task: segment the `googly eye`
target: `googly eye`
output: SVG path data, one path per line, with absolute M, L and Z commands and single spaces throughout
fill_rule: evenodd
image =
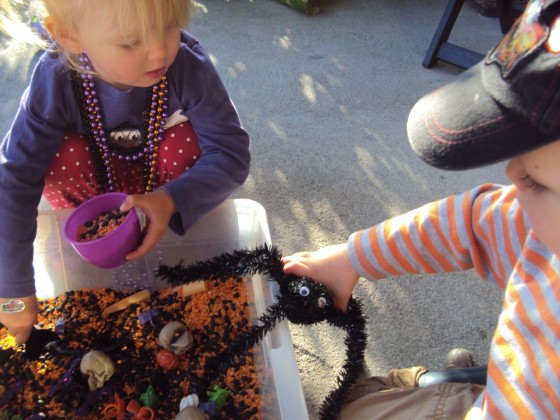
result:
M 322 296 L 318 298 L 317 303 L 320 308 L 323 308 L 327 303 L 327 301 L 325 297 Z
M 299 294 L 304 297 L 308 296 L 310 293 L 310 291 L 308 287 L 306 286 L 302 286 L 299 290 Z
M 128 138 L 131 141 L 135 141 L 139 139 L 140 137 L 140 133 L 138 131 L 134 130 L 129 133 Z

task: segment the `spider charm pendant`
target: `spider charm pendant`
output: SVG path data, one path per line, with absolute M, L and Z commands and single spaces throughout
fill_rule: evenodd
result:
M 260 323 L 252 326 L 249 332 L 237 338 L 221 353 L 207 361 L 204 369 L 206 378 L 215 378 L 222 374 L 236 357 L 246 352 L 264 338 L 268 332 L 272 331 L 278 322 L 285 319 L 295 324 L 311 325 L 325 321 L 331 325 L 342 329 L 346 334 L 344 341 L 346 349 L 346 357 L 336 381 L 337 387 L 326 397 L 319 410 L 319 418 L 324 419 L 335 419 L 339 417 L 340 410 L 352 386 L 364 368 L 364 352 L 367 342 L 365 323 L 360 302 L 351 297 L 346 313 L 335 308 L 331 295 L 324 286 L 308 278 L 285 274 L 280 254 L 276 248 L 264 245 L 251 250 L 242 250 L 225 253 L 211 259 L 186 265 L 181 260 L 176 266 L 160 265 L 156 271 L 156 276 L 174 285 L 189 283 L 208 278 L 237 278 L 241 280 L 244 275 L 262 274 L 270 281 L 277 282 L 280 291 L 276 296 L 276 303 L 272 304 L 258 319 Z

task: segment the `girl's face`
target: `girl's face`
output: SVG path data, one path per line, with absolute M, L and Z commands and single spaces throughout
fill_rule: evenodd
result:
M 536 235 L 555 255 L 560 257 L 560 140 L 514 158 L 509 162 L 506 168 L 506 174 L 518 189 L 518 198 L 521 205 L 528 217 L 530 223 Z
M 77 29 L 77 40 L 83 52 L 88 55 L 99 78 L 116 87 L 122 89 L 133 87 L 148 87 L 159 81 L 175 59 L 179 48 L 181 28 L 177 25 L 166 27 L 163 34 L 155 30 L 150 30 L 145 38 L 122 33 L 117 21 L 109 19 L 95 7 L 88 7 L 89 11 L 88 16 L 82 19 Z

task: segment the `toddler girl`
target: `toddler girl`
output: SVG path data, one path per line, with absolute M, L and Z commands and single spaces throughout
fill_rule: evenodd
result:
M 126 257 L 132 261 L 146 255 L 163 236 L 168 227 L 182 235 L 203 215 L 226 199 L 248 176 L 250 160 L 249 137 L 209 56 L 196 39 L 182 29 L 188 22 L 191 12 L 190 0 L 42 0 L 45 12 L 44 26 L 53 42 L 38 62 L 11 127 L 0 145 L 0 301 L 4 310 L 0 310 L 0 320 L 19 343 L 25 342 L 36 318 L 37 310 L 32 262 L 38 204 L 42 195 L 56 209 L 73 207 L 98 194 L 110 191 L 122 191 L 130 194 L 120 208 L 123 212 L 137 207 L 145 214 L 148 226 L 142 245 Z M 0 3 L 6 13 L 13 12 L 8 0 Z

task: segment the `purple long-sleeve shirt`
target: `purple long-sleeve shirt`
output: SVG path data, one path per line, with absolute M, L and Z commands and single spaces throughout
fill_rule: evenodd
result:
M 37 64 L 30 83 L 23 96 L 13 124 L 0 145 L 0 297 L 20 297 L 34 294 L 33 243 L 36 236 L 38 207 L 44 187 L 44 174 L 61 145 L 66 132 L 85 133 L 77 103 L 72 90 L 71 74 L 55 53 L 46 52 Z M 241 123 L 236 110 L 216 70 L 204 48 L 189 33 L 183 32 L 178 55 L 168 71 L 168 114 L 188 118 L 197 134 L 201 155 L 195 165 L 176 179 L 160 187 L 170 194 L 178 211 L 170 221 L 170 228 L 182 235 L 203 215 L 222 202 L 246 180 L 250 167 L 249 137 Z M 146 103 L 146 87 L 121 91 L 101 81 L 97 81 L 97 94 L 102 105 L 105 129 L 109 130 L 124 125 L 143 128 L 143 113 Z

